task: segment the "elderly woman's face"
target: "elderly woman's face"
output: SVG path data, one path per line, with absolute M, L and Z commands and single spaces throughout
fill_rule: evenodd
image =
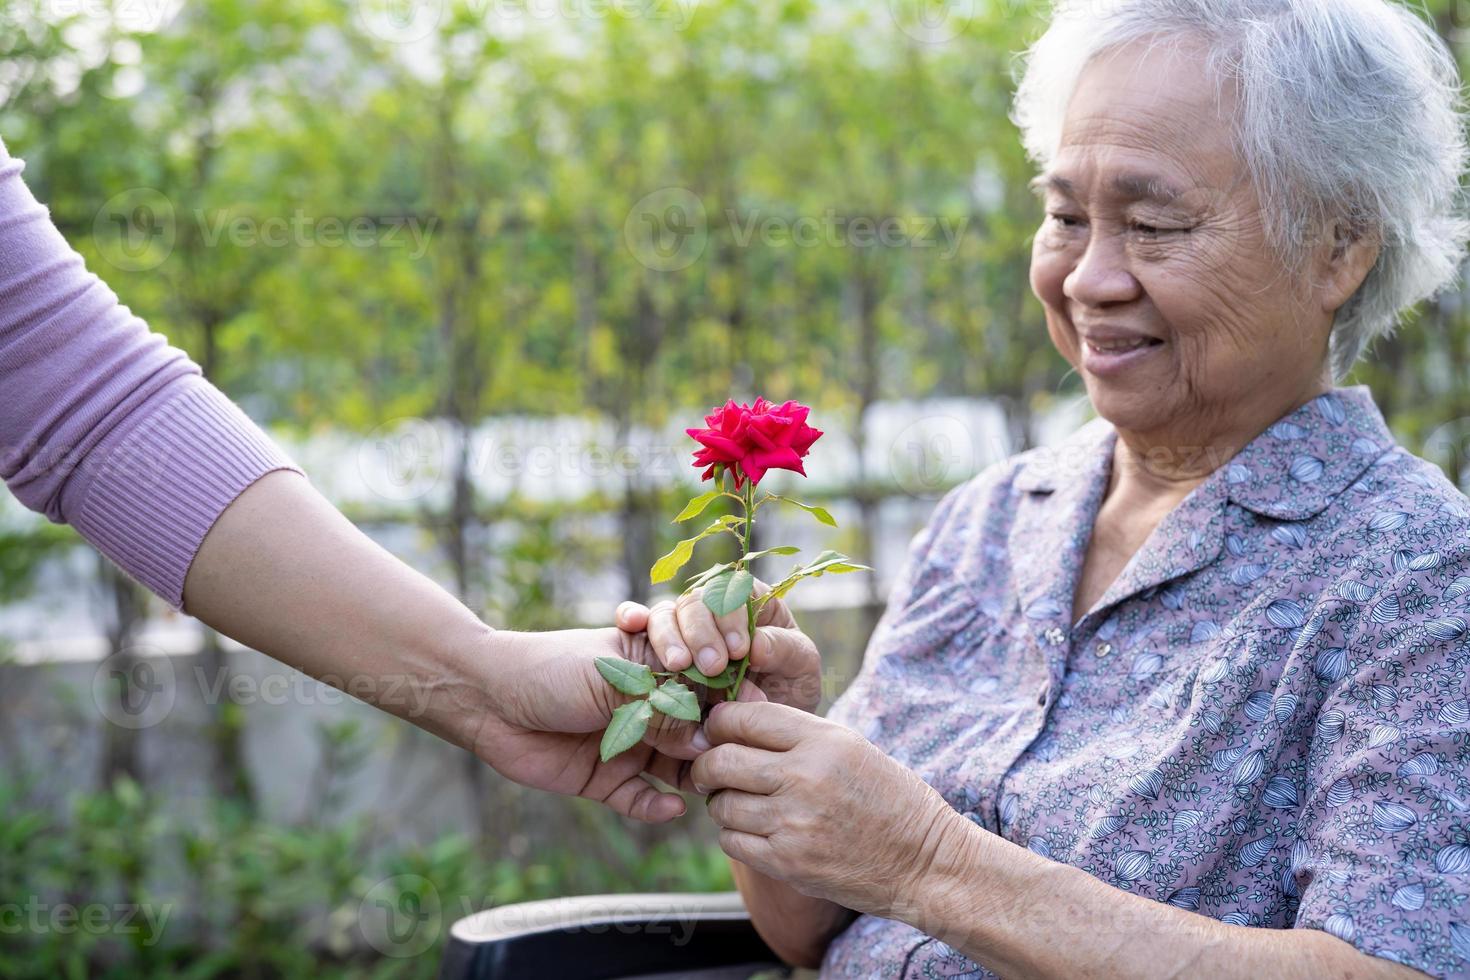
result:
M 1081 375 L 1098 412 L 1122 430 L 1201 435 L 1230 431 L 1230 418 L 1250 411 L 1246 405 L 1284 402 L 1322 382 L 1330 318 L 1282 272 L 1264 240 L 1257 197 L 1231 144 L 1228 120 L 1211 83 L 1189 59 L 1132 47 L 1093 60 L 1084 71 L 1068 108 L 1058 154 L 1036 184 L 1043 189 L 1047 215 L 1033 242 L 1031 287 L 1044 305 L 1050 339 Z

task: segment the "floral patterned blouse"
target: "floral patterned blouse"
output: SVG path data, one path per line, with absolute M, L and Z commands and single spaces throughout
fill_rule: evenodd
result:
M 1470 502 L 1431 464 L 1396 446 L 1366 386 L 1333 389 L 1280 419 L 1201 483 L 1159 525 L 1094 608 L 1072 624 L 1072 599 L 1095 516 L 1108 482 L 1116 429 L 1096 418 L 1061 446 L 1018 454 L 949 493 L 916 539 L 858 677 L 830 712 L 926 779 L 958 810 L 988 830 L 1134 894 L 1242 926 L 1323 929 L 1363 950 L 1438 977 L 1470 976 Z M 829 946 L 824 977 L 983 977 L 991 974 L 941 942 L 898 922 L 862 916 Z

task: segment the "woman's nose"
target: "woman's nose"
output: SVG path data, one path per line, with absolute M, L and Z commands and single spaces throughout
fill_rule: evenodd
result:
M 1137 297 L 1141 287 L 1128 268 L 1126 251 L 1120 235 L 1099 231 L 1095 225 L 1089 234 L 1087 244 L 1077 263 L 1064 279 L 1063 290 L 1067 298 L 1083 306 L 1097 306 L 1129 301 Z

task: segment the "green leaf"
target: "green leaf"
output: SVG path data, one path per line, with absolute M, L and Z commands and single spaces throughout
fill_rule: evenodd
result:
M 705 605 L 717 616 L 723 616 L 742 608 L 749 598 L 753 589 L 754 579 L 750 573 L 742 569 L 730 569 L 715 576 L 703 588 L 702 599 Z
M 784 496 L 772 495 L 777 499 L 793 505 L 813 515 L 820 523 L 835 528 L 839 525 L 825 508 L 814 505 L 810 505 Z
M 813 561 L 802 567 L 802 571 L 809 573 L 831 572 L 836 573 L 861 570 L 872 570 L 867 566 L 857 563 L 848 556 L 831 550 L 820 553 Z
M 734 515 L 726 515 L 719 518 L 694 537 L 679 542 L 672 551 L 657 560 L 651 570 L 650 577 L 653 584 L 659 584 L 672 578 L 692 557 L 694 545 L 705 538 L 727 530 L 742 519 Z
M 778 546 L 747 554 L 741 560 L 748 563 L 765 556 L 774 555 L 790 555 L 798 553 L 800 549 L 793 546 Z
M 617 657 L 598 657 L 595 662 L 599 673 L 618 691 L 631 696 L 638 696 L 647 694 L 655 688 L 655 679 L 650 667 Z
M 761 606 L 772 599 L 779 598 L 786 594 L 802 579 L 816 577 L 826 574 L 840 574 L 858 571 L 873 571 L 870 567 L 856 562 L 846 556 L 834 551 L 825 551 L 810 563 L 797 566 L 758 601 Z
M 697 722 L 702 718 L 698 697 L 688 688 L 676 681 L 669 680 L 654 690 L 647 701 L 653 709 L 673 718 Z
M 799 575 L 791 575 L 775 586 L 761 598 L 761 606 L 770 601 L 784 597 L 803 577 Z
M 600 756 L 602 761 L 606 762 L 640 742 L 652 716 L 652 708 L 648 700 L 640 700 L 625 704 L 614 710 L 611 721 L 606 730 L 600 744 Z
M 680 672 L 682 676 L 702 685 L 714 689 L 722 689 L 730 687 L 733 683 L 738 670 L 738 663 L 730 662 L 724 671 L 717 675 L 710 676 L 701 673 L 696 666 L 691 666 Z
M 697 539 L 686 539 L 678 543 L 672 551 L 658 559 L 651 569 L 650 577 L 652 584 L 659 584 L 669 580 L 692 558 L 694 545 Z
M 728 562 L 714 565 L 690 579 L 687 583 L 687 588 L 691 589 L 699 587 L 703 585 L 716 575 L 725 570 L 734 567 L 735 562 Z
M 689 520 L 699 515 L 716 499 L 722 494 L 720 490 L 712 490 L 690 500 L 679 514 L 674 518 L 673 523 L 677 523 Z

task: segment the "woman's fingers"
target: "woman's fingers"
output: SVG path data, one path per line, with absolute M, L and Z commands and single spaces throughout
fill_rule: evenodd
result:
M 741 685 L 735 700 L 739 702 L 763 702 L 771 700 L 761 688 L 755 683 L 748 673 L 746 679 Z
M 729 789 L 756 794 L 770 794 L 779 789 L 781 784 L 780 774 L 781 756 L 766 750 L 738 744 L 717 745 L 698 757 L 689 768 L 689 778 L 696 791 L 706 793 Z
M 700 730 L 700 726 L 694 722 L 672 718 L 656 711 L 653 715 L 642 741 L 659 752 L 676 759 L 689 760 L 696 758 L 701 753 L 701 747 L 694 743 L 694 737 Z
M 744 606 L 718 618 L 704 603 L 700 589 L 671 601 L 661 601 L 651 608 L 630 600 L 619 604 L 614 617 L 620 630 L 630 634 L 645 632 L 654 654 L 665 669 L 678 671 L 693 665 L 709 676 L 722 672 L 730 661 L 752 654 L 747 613 Z M 786 631 L 767 640 L 771 645 L 764 658 L 765 667 L 753 662 L 754 670 L 793 676 L 806 669 L 806 664 L 819 660 L 815 647 L 796 628 L 788 610 L 779 599 L 764 604 L 757 617 L 758 626 Z M 770 586 L 757 580 L 752 593 L 758 597 L 770 591 Z
M 714 745 L 731 742 L 777 751 L 786 751 L 797 746 L 805 733 L 828 723 L 798 708 L 773 702 L 757 703 L 737 701 L 720 703 L 713 708 L 704 725 L 705 737 Z
M 615 612 L 615 621 L 618 627 L 626 632 L 635 633 L 644 631 L 647 626 L 649 611 L 648 607 L 635 601 L 629 600 L 619 604 Z
M 645 769 L 648 774 L 668 785 L 682 792 L 698 792 L 692 780 L 692 762 L 671 757 L 661 752 L 655 752 Z
M 797 676 L 817 673 L 820 668 L 820 655 L 814 643 L 808 635 L 797 629 L 770 626 L 757 628 L 756 637 L 751 656 L 751 669 L 788 676 Z
M 767 874 L 773 863 L 772 846 L 767 837 L 730 829 L 722 829 L 719 835 L 719 842 L 724 853 L 732 859 Z
M 695 666 L 706 675 L 715 675 L 724 670 L 730 658 L 728 643 L 715 616 L 703 602 L 700 593 L 697 591 L 680 597 L 675 603 L 675 614 L 680 632 L 693 654 Z
M 648 613 L 646 624 L 648 638 L 656 656 L 667 670 L 680 671 L 690 666 L 693 662 L 691 652 L 677 622 L 675 603 L 667 600 L 656 603 Z
M 742 605 L 734 611 L 715 618 L 716 626 L 724 640 L 730 659 L 739 659 L 745 656 L 749 651 L 748 613 L 746 607 Z M 700 606 L 708 611 L 701 598 Z
M 821 700 L 821 657 L 812 639 L 798 629 L 771 626 L 758 627 L 750 656 L 751 670 L 759 672 L 761 687 L 770 699 L 809 710 L 814 708 Z
M 576 795 L 601 802 L 622 815 L 649 822 L 666 822 L 685 813 L 684 801 L 678 795 L 660 791 L 644 778 L 643 771 L 657 759 L 657 754 L 645 746 L 638 746 L 634 750 L 624 753 L 605 763 L 594 764 L 583 785 L 575 791 Z M 580 736 L 585 741 L 596 736 Z M 569 742 L 579 736 L 566 736 Z
M 795 629 L 797 625 L 783 598 L 776 598 L 767 601 L 762 605 L 757 614 L 756 623 L 757 627 L 768 626 L 776 626 Z M 771 586 L 757 579 L 753 589 L 752 595 L 758 599 L 771 591 Z
M 707 807 L 710 817 L 723 829 L 764 836 L 770 833 L 776 821 L 775 809 L 769 796 L 749 793 L 734 789 L 719 790 L 709 799 Z
M 663 823 L 683 815 L 686 809 L 683 799 L 678 795 L 660 791 L 640 775 L 635 775 L 616 786 L 603 802 L 619 814 L 650 823 Z

